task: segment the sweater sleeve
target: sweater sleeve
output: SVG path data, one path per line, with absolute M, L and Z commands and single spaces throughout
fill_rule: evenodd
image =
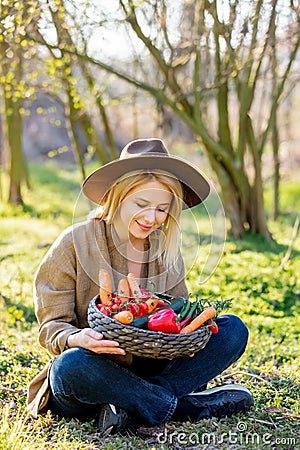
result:
M 65 349 L 67 340 L 70 335 L 80 331 L 78 327 L 78 323 L 75 311 L 76 281 L 76 261 L 71 231 L 62 234 L 53 244 L 42 261 L 35 276 L 34 289 L 35 312 L 39 323 L 39 343 L 48 350 L 52 355 L 57 356 Z

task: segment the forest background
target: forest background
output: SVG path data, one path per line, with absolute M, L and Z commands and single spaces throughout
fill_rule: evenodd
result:
M 299 1 L 270 0 L 170 1 L 164 0 L 140 1 L 82 2 L 67 0 L 20 1 L 2 0 L 0 6 L 0 92 L 1 122 L 0 145 L 1 169 L 1 269 L 0 304 L 3 327 L 1 331 L 1 448 L 53 448 L 98 448 L 97 434 L 89 423 L 83 427 L 76 421 L 60 421 L 49 416 L 32 423 L 24 411 L 26 384 L 49 357 L 36 343 L 37 327 L 34 315 L 31 290 L 34 273 L 40 260 L 50 244 L 64 227 L 72 223 L 80 192 L 81 181 L 92 169 L 117 157 L 123 145 L 133 138 L 157 136 L 163 138 L 172 153 L 188 159 L 204 171 L 216 188 L 225 211 L 227 238 L 219 249 L 220 258 L 216 272 L 200 286 L 197 264 L 189 272 L 187 281 L 192 294 L 216 298 L 234 298 L 232 312 L 239 314 L 250 328 L 251 338 L 248 352 L 237 366 L 215 382 L 231 381 L 246 382 L 255 395 L 256 405 L 254 412 L 245 418 L 183 425 L 172 430 L 200 436 L 209 431 L 217 439 L 224 433 L 243 431 L 241 439 L 250 436 L 246 448 L 260 448 L 265 435 L 270 432 L 272 448 L 297 448 L 299 437 L 296 424 L 299 419 L 299 322 L 299 212 L 300 174 L 299 85 Z M 163 448 L 157 441 L 157 430 L 144 431 L 135 440 L 119 437 L 102 445 L 124 448 Z M 210 223 L 200 209 L 193 216 L 193 222 Z M 202 249 L 209 248 L 211 236 L 203 234 Z M 174 448 L 192 448 L 192 443 L 181 447 L 177 440 Z M 245 426 L 245 430 L 238 430 L 239 419 Z M 188 226 L 185 245 L 190 246 Z M 240 448 L 246 443 L 228 443 Z

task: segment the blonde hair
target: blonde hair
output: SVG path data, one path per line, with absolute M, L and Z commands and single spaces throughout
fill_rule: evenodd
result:
M 171 205 L 166 219 L 161 229 L 165 237 L 164 244 L 164 248 L 159 257 L 160 262 L 167 268 L 175 264 L 177 259 L 180 248 L 180 232 L 178 223 L 182 208 L 183 190 L 180 182 L 170 174 L 160 170 L 155 170 L 155 173 L 149 170 L 142 173 L 138 171 L 131 172 L 121 177 L 110 189 L 106 194 L 103 200 L 95 218 L 104 220 L 109 224 L 113 224 L 113 219 L 122 201 L 127 197 L 131 190 L 142 185 L 146 182 L 154 179 L 168 188 L 173 195 Z

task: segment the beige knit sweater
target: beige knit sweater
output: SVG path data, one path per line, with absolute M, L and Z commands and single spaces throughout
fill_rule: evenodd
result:
M 57 356 L 65 350 L 68 337 L 83 328 L 88 327 L 87 312 L 89 302 L 99 292 L 98 277 L 99 270 L 105 268 L 110 272 L 115 291 L 119 280 L 128 274 L 127 261 L 121 244 L 112 233 L 112 227 L 97 218 L 68 227 L 57 239 L 47 253 L 42 261 L 35 277 L 34 292 L 35 310 L 39 325 L 39 343 L 46 348 L 53 357 Z M 184 266 L 180 253 L 176 266 L 167 270 L 157 260 L 158 234 L 156 233 L 150 238 L 143 270 L 143 277 L 140 281 L 141 286 L 151 288 L 155 285 L 155 291 L 172 295 L 187 297 L 188 293 L 184 278 Z M 46 406 L 49 396 L 49 372 L 53 358 L 33 380 L 28 387 L 27 405 L 32 416 L 36 417 L 39 411 Z M 132 357 L 127 354 L 126 356 L 116 355 L 106 355 L 122 364 L 130 365 Z

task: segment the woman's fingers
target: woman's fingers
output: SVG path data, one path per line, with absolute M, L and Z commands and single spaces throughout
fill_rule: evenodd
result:
M 97 354 L 113 354 L 124 355 L 127 353 L 122 348 L 118 347 L 95 347 L 90 349 Z
M 118 342 L 111 340 L 102 340 L 96 342 L 98 343 L 94 343 L 92 348 L 90 349 L 98 353 L 103 353 L 118 354 L 125 355 L 126 352 L 121 348 L 120 347 Z
M 68 337 L 68 343 L 69 347 L 73 347 L 77 346 L 88 349 L 96 353 L 103 353 L 118 354 L 125 355 L 125 351 L 119 347 L 119 343 L 115 341 L 111 340 L 107 340 L 103 339 L 103 335 L 96 331 L 89 328 L 85 328 L 76 333 Z
M 99 340 L 103 339 L 103 335 L 100 333 L 92 329 L 86 328 L 81 331 L 81 333 L 84 335 L 90 337 L 94 339 Z
M 108 340 L 104 339 L 102 334 L 94 330 L 86 328 L 82 330 L 77 335 L 78 345 L 95 352 L 95 353 L 99 353 L 118 354 L 125 355 L 126 353 L 124 350 L 120 348 L 119 343 L 113 340 Z

